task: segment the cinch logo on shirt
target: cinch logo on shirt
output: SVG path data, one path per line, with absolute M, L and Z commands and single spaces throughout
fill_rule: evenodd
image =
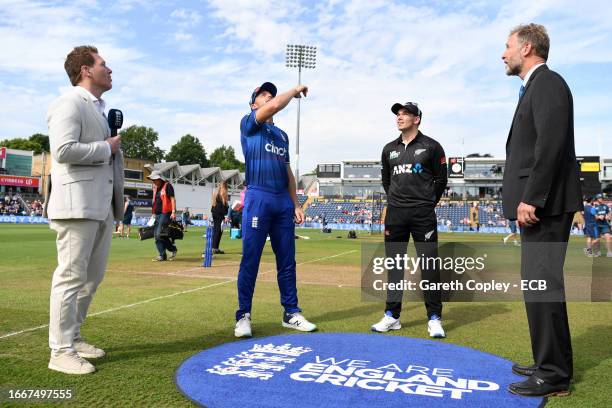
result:
M 286 153 L 286 149 L 281 147 L 278 147 L 273 144 L 273 142 L 265 144 L 265 150 L 268 152 L 273 153 L 279 156 L 283 156 L 284 157 Z

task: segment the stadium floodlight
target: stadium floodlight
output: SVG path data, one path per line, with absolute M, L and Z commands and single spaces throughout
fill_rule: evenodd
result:
M 316 54 L 317 50 L 316 46 L 301 45 L 295 44 L 288 44 L 286 50 L 286 68 L 298 68 L 298 85 L 301 85 L 301 74 L 302 68 L 307 69 L 314 69 L 316 65 Z M 297 112 L 296 150 L 295 157 L 295 170 L 296 188 L 299 182 L 299 143 L 300 121 L 300 103 L 301 99 L 298 99 Z

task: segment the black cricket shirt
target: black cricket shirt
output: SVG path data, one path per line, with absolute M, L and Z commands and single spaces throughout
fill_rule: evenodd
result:
M 445 190 L 447 183 L 447 167 L 445 154 L 441 145 L 435 140 L 423 134 L 419 131 L 415 138 L 407 146 L 403 143 L 401 135 L 383 148 L 381 160 L 382 168 L 382 183 L 387 196 L 388 205 L 395 207 L 406 207 L 435 206 Z

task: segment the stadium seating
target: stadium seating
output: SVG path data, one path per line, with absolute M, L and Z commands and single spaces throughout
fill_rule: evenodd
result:
M 314 200 L 306 210 L 305 215 L 308 220 L 317 221 L 321 221 L 324 216 L 327 223 L 355 223 L 359 224 L 370 223 L 380 223 L 380 215 L 385 204 L 381 202 L 346 200 Z
M 297 196 L 300 206 L 303 206 L 307 200 L 308 198 L 308 196 L 299 194 Z
M 320 222 L 323 218 L 329 223 L 375 223 L 381 223 L 381 216 L 386 203 L 380 202 L 333 199 L 315 199 L 305 211 L 305 215 L 308 221 Z M 445 226 L 450 222 L 452 227 L 469 226 L 471 202 L 444 202 L 436 207 L 438 223 Z M 496 203 L 481 202 L 478 208 L 478 222 L 479 226 L 498 227 L 505 227 L 507 222 L 503 216 L 501 203 Z
M 436 207 L 436 211 L 438 223 L 442 225 L 447 225 L 450 219 L 452 228 L 469 225 L 470 215 L 472 204 L 471 202 L 444 202 Z M 497 227 L 503 227 L 507 224 L 503 215 L 501 203 L 480 203 L 478 207 L 478 223 L 480 226 Z

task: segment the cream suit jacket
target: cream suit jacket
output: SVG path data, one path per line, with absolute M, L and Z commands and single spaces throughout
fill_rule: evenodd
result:
M 52 159 L 50 191 L 45 200 L 45 216 L 51 220 L 74 219 L 86 219 L 104 221 L 107 217 L 112 204 L 113 218 L 118 221 L 122 219 L 124 206 L 123 191 L 124 177 L 122 152 L 118 150 L 113 160 L 108 144 L 105 140 L 111 134 L 107 120 L 101 115 L 87 91 L 77 86 L 70 91 L 56 99 L 51 105 L 47 114 L 47 120 L 49 131 L 50 148 Z

